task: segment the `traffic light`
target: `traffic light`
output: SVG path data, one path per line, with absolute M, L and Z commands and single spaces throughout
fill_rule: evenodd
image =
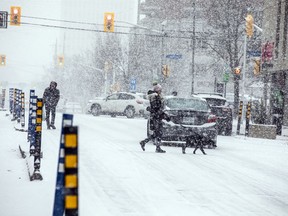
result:
M 260 73 L 260 65 L 261 63 L 259 58 L 258 60 L 254 60 L 254 70 L 253 71 L 255 76 L 259 75 Z
M 234 70 L 235 75 L 240 76 L 241 73 L 241 69 L 238 67 L 237 66 Z
M 252 15 L 250 14 L 249 13 L 245 19 L 246 19 L 246 33 L 249 38 L 251 38 L 253 36 L 254 26 L 254 20 Z
M 1 55 L 0 58 L 1 62 L 0 60 L 0 66 L 6 66 L 6 56 L 5 55 Z
M 112 12 L 107 12 L 105 13 L 104 14 L 104 31 L 107 32 L 114 32 L 114 13 Z
M 64 56 L 58 56 L 58 64 L 60 67 L 64 66 Z
M 170 76 L 170 70 L 168 65 L 162 65 L 162 74 L 165 76 L 163 77 L 167 77 L 166 78 Z
M 0 28 L 7 28 L 7 20 L 8 12 L 4 11 L 0 11 Z
M 17 6 L 11 6 L 10 11 L 10 25 L 19 26 L 20 26 L 21 20 L 21 7 Z

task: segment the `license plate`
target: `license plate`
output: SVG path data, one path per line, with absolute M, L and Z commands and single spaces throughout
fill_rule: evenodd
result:
M 194 124 L 195 122 L 195 118 L 193 117 L 183 117 L 183 123 L 185 123 Z

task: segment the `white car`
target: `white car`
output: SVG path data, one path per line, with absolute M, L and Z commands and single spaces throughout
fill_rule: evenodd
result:
M 91 113 L 92 115 L 97 116 L 102 114 L 111 115 L 112 117 L 119 116 L 125 116 L 128 118 L 133 118 L 137 115 L 139 116 L 143 116 L 144 110 L 146 107 L 144 106 L 145 102 L 145 99 L 144 99 L 142 94 L 138 93 L 121 92 L 117 92 L 110 95 L 105 98 L 97 98 L 89 101 L 86 108 L 87 112 L 87 113 Z
M 64 106 L 64 113 L 82 113 L 82 108 L 79 102 L 67 102 Z

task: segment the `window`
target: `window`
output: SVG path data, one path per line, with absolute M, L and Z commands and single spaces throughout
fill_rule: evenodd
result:
M 127 94 L 120 94 L 119 99 L 122 100 L 131 100 L 135 99 L 135 97 L 131 95 Z
M 278 58 L 279 51 L 278 50 L 279 46 L 280 34 L 280 28 L 281 12 L 281 1 L 283 0 L 278 0 L 278 8 L 277 12 L 276 27 L 276 31 L 275 46 L 275 57 Z
M 205 101 L 192 99 L 176 98 L 172 98 L 174 99 L 168 99 L 166 102 L 167 107 L 168 107 L 171 109 L 191 109 L 204 111 L 208 111 L 209 109 L 208 105 Z
M 288 0 L 286 0 L 285 3 L 285 9 L 284 24 L 283 39 L 283 57 L 286 57 L 287 41 L 287 36 L 288 20 Z
M 109 96 L 108 95 L 107 100 L 117 100 L 118 98 L 118 94 L 113 94 Z

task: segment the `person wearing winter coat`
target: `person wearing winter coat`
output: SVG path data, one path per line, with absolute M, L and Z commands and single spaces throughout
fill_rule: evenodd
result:
M 141 148 L 142 146 L 143 151 L 145 151 L 145 144 L 151 139 L 152 139 L 156 146 L 156 153 L 163 153 L 167 152 L 165 151 L 160 148 L 161 143 L 162 131 L 162 121 L 165 117 L 164 108 L 164 99 L 161 93 L 162 92 L 162 88 L 160 84 L 158 84 L 153 87 L 154 92 L 148 95 L 148 96 L 150 103 L 150 129 L 154 130 L 153 131 L 153 134 L 151 138 L 148 137 L 148 138 L 140 142 Z
M 56 129 L 55 125 L 56 107 L 60 98 L 60 92 L 58 88 L 57 90 L 57 84 L 55 81 L 51 81 L 50 86 L 45 89 L 43 96 L 43 102 L 45 107 L 46 113 L 46 117 L 47 129 Z M 50 111 L 51 113 L 51 123 L 50 120 Z

